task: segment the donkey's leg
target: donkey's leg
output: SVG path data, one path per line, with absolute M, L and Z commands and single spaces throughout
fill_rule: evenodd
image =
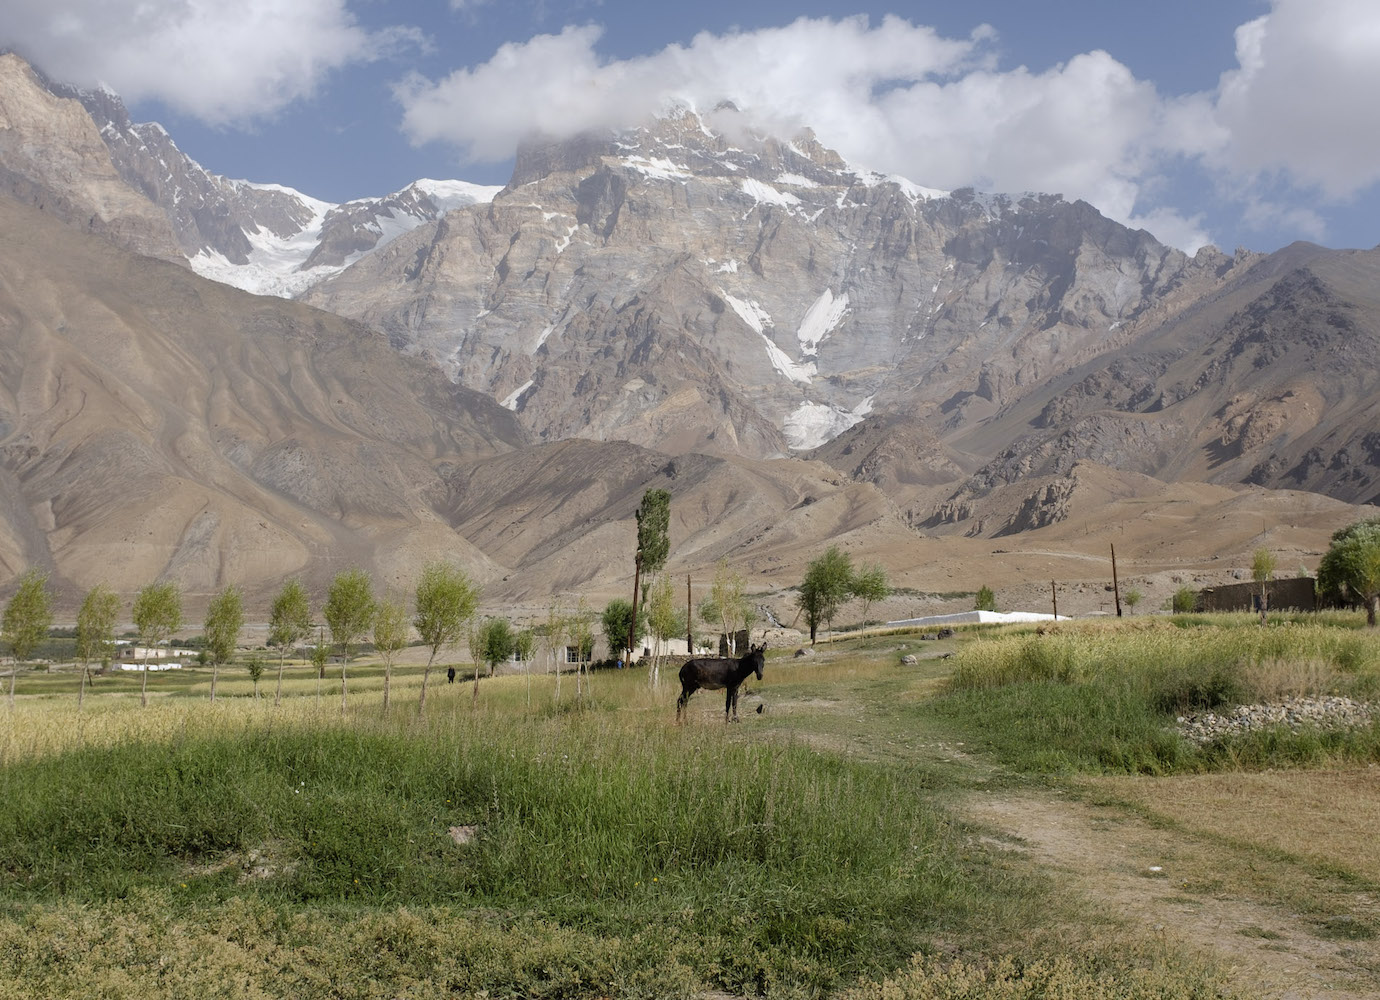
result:
M 684 686 L 677 703 L 677 711 L 676 720 L 679 725 L 682 720 L 682 711 L 688 718 L 688 700 L 697 688 Z

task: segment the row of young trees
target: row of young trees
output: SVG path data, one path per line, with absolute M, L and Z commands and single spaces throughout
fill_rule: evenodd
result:
M 368 572 L 354 568 L 334 576 L 321 611 L 326 627 L 313 624 L 309 596 L 299 580 L 289 580 L 273 599 L 267 643 L 280 653 L 275 705 L 280 703 L 284 663 L 288 652 L 318 631 L 313 661 L 322 677 L 328 654 L 325 627 L 342 655 L 341 710 L 346 708 L 348 664 L 357 646 L 369 636 L 384 662 L 384 710 L 388 708 L 394 657 L 411 642 L 411 627 L 430 650 L 418 706 L 424 711 L 430 671 L 442 646 L 458 644 L 475 620 L 481 590 L 462 569 L 440 560 L 426 564 L 417 583 L 411 618 L 404 600 L 390 594 L 376 599 Z M 17 663 L 10 676 L 9 699 L 12 708 L 17 664 L 25 662 L 47 636 L 53 622 L 52 601 L 44 572 L 28 570 L 6 608 L 0 633 Z M 76 657 L 81 667 L 79 707 L 83 701 L 91 662 L 110 663 L 116 646 L 115 628 L 123 604 L 113 590 L 101 583 L 85 595 L 76 620 Z M 147 706 L 148 661 L 153 650 L 183 628 L 182 596 L 175 582 L 161 582 L 142 587 L 133 600 L 131 615 L 143 653 L 140 705 Z M 210 600 L 204 623 L 204 655 L 212 667 L 211 700 L 216 699 L 219 668 L 233 659 L 245 621 L 241 589 L 232 584 Z M 524 640 L 530 656 L 530 637 Z

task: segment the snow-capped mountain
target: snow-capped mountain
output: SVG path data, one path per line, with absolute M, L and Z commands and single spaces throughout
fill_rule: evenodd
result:
M 296 231 L 283 232 L 267 226 L 242 230 L 251 248 L 236 261 L 214 248 L 204 248 L 190 258 L 191 267 L 202 275 L 259 294 L 293 297 L 423 223 L 434 221 L 452 208 L 486 203 L 502 188 L 476 185 L 461 181 L 439 181 L 423 179 L 392 195 L 377 199 L 362 199 L 337 205 L 311 198 L 290 188 L 241 182 L 228 182 L 256 192 L 270 192 L 294 199 L 311 213 Z
M 705 116 L 683 109 L 644 128 L 524 146 L 509 186 L 482 210 L 464 209 L 414 232 L 307 292 L 307 301 L 380 327 L 392 340 L 439 358 L 465 385 L 490 393 L 542 437 L 620 438 L 671 451 L 702 450 L 764 456 L 815 448 L 881 408 L 901 407 L 952 427 L 988 416 L 1017 397 L 1029 382 L 1113 337 L 1185 288 L 1211 288 L 1235 264 L 1212 249 L 1193 258 L 1104 218 L 1091 206 L 1050 195 L 1011 197 L 937 191 L 850 165 L 806 131 L 787 141 L 755 133 L 729 107 Z
M 95 122 L 121 178 L 164 211 L 192 268 L 202 275 L 259 294 L 292 297 L 417 226 L 434 220 L 452 208 L 488 202 L 500 188 L 452 180 L 419 180 L 394 194 L 335 204 L 316 199 L 290 187 L 230 179 L 207 170 L 180 150 L 159 123 L 134 123 L 119 96 L 106 90 L 89 91 L 48 83 L 51 93 L 80 101 Z

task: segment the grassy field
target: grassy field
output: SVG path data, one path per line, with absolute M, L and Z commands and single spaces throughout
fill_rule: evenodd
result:
M 1024 772 L 1165 774 L 1229 769 L 1380 762 L 1380 715 L 1371 726 L 1355 728 L 1274 728 L 1194 746 L 1171 725 L 1180 713 L 1273 702 L 1292 696 L 1338 694 L 1366 702 L 1380 692 L 1380 637 L 1356 627 L 1360 616 L 1325 615 L 1316 620 L 1281 619 L 1263 629 L 1246 615 L 1173 619 L 1145 618 L 1130 622 L 1069 623 L 1045 628 L 980 633 L 961 651 L 949 689 L 931 704 L 932 710 L 979 732 L 983 745 L 1010 766 Z
M 1147 770 L 1237 768 L 1250 756 L 1172 749 L 1172 715 L 1161 693 L 1226 671 L 1245 693 L 1324 682 L 1364 695 L 1376 676 L 1373 638 L 1335 623 L 1278 627 L 1281 646 L 1228 623 L 1070 631 L 1057 635 L 984 630 L 936 645 L 894 636 L 853 639 L 814 661 L 774 657 L 743 699 L 744 724 L 725 727 L 715 693 L 696 695 L 689 725 L 675 728 L 672 685 L 653 691 L 640 671 L 596 673 L 577 698 L 574 679 L 515 675 L 481 680 L 478 700 L 434 670 L 425 719 L 415 709 L 420 669 L 394 671 L 394 711 L 381 714 L 381 668 L 351 667 L 349 713 L 340 718 L 338 673 L 321 683 L 307 667 L 289 666 L 283 705 L 273 707 L 273 663 L 256 700 L 243 670 L 222 671 L 215 705 L 208 704 L 209 670 L 151 676 L 152 705 L 139 709 L 137 673 L 98 679 L 78 714 L 73 673 L 22 675 L 17 706 L 0 725 L 0 997 L 701 996 L 997 997 L 1218 997 L 1219 970 L 1166 941 L 1132 933 L 985 839 L 961 814 L 964 795 L 1043 784 L 1041 774 Z M 1063 712 L 1057 757 L 1043 747 L 1042 712 Z M 903 643 L 915 652 L 956 649 L 955 658 L 902 666 Z M 1177 634 L 1196 636 L 1201 656 L 1164 660 Z M 1299 762 L 1366 759 L 1365 740 Z M 1158 653 L 1131 660 L 1153 638 Z M 1081 709 L 1056 690 L 1079 691 Z

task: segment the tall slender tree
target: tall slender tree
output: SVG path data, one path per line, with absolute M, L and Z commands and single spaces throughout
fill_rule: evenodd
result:
M 636 515 L 637 527 L 637 546 L 635 558 L 635 570 L 632 605 L 632 623 L 628 634 L 630 643 L 635 642 L 638 637 L 637 624 L 639 605 L 641 599 L 640 578 L 644 571 L 650 575 L 657 572 L 665 565 L 669 552 L 669 526 L 670 492 L 664 489 L 650 489 L 645 492 Z M 633 648 L 630 644 L 627 650 L 630 663 Z
M 717 613 L 718 621 L 728 641 L 730 654 L 737 655 L 736 634 L 739 629 L 749 627 L 751 618 L 756 617 L 745 592 L 745 583 L 740 573 L 729 567 L 726 557 L 718 563 L 711 587 L 711 593 L 708 605 Z
M 132 617 L 144 652 L 141 685 L 141 707 L 147 707 L 148 662 L 150 650 L 170 638 L 182 627 L 182 602 L 180 589 L 174 582 L 148 584 L 137 593 L 132 608 Z
M 441 647 L 456 645 L 465 634 L 466 625 L 476 614 L 481 590 L 463 570 L 449 563 L 437 560 L 426 563 L 416 589 L 414 625 L 423 644 L 429 647 L 429 656 L 424 673 L 419 700 L 419 713 L 424 713 L 430 671 Z
M 312 626 L 308 595 L 300 581 L 294 578 L 285 583 L 273 602 L 270 614 L 268 644 L 278 649 L 280 656 L 275 694 L 274 707 L 280 706 L 286 652 L 308 637 Z
M 21 661 L 27 660 L 40 643 L 47 637 L 53 621 L 51 598 L 47 589 L 47 574 L 37 569 L 29 569 L 20 579 L 18 588 L 5 607 L 0 633 L 10 649 L 14 662 L 11 670 L 8 701 L 11 711 L 14 706 L 15 679 Z
M 885 571 L 879 563 L 874 562 L 860 569 L 853 577 L 852 595 L 862 601 L 862 620 L 866 625 L 868 612 L 872 603 L 886 599 L 890 595 L 891 590 Z
M 593 628 L 594 614 L 581 596 L 570 621 L 570 633 L 577 649 L 577 699 L 582 703 L 585 692 L 585 676 L 588 660 L 592 657 L 593 643 Z
M 566 655 L 565 641 L 568 625 L 568 621 L 561 598 L 555 598 L 548 606 L 548 612 L 546 624 L 546 639 L 553 661 L 556 678 L 554 697 L 559 704 L 561 689 L 561 667 Z
M 649 682 L 653 688 L 659 687 L 659 671 L 671 638 L 685 634 L 687 627 L 684 611 L 679 608 L 670 575 L 661 574 L 651 588 L 647 604 L 647 623 L 654 640 L 652 664 L 649 673 Z
M 235 653 L 244 619 L 242 597 L 238 588 L 231 584 L 223 589 L 208 605 L 204 627 L 207 651 L 213 667 L 213 673 L 210 691 L 210 701 L 215 702 L 219 666 L 229 661 Z
M 86 593 L 77 617 L 76 653 L 82 667 L 81 682 L 79 689 L 79 711 L 83 706 L 85 688 L 89 679 L 89 664 L 93 659 L 105 663 L 112 657 L 115 644 L 115 626 L 121 602 L 113 590 L 104 584 L 99 584 Z
M 316 696 L 315 700 L 316 706 L 319 710 L 321 698 L 321 687 L 329 657 L 329 650 L 325 637 L 325 628 L 319 625 L 317 640 L 312 650 L 311 661 L 316 673 Z
M 389 709 L 392 665 L 397 653 L 407 646 L 409 639 L 409 625 L 406 604 L 401 600 L 395 600 L 390 593 L 378 602 L 373 622 L 373 635 L 375 648 L 383 656 L 385 669 L 382 711 L 386 715 Z
M 353 648 L 368 631 L 372 623 L 376 609 L 371 580 L 367 571 L 352 569 L 337 574 L 331 583 L 323 613 L 335 644 L 342 648 L 341 686 L 341 715 L 345 716 L 347 705 L 347 671 Z

